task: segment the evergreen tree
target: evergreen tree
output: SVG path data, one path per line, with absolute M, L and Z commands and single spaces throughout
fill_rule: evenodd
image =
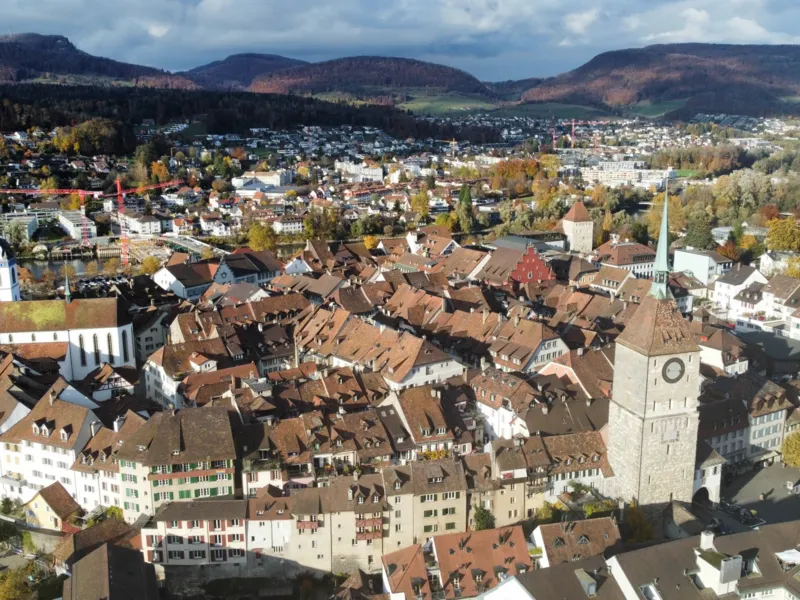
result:
M 717 244 L 713 237 L 711 230 L 711 226 L 708 217 L 704 214 L 699 214 L 689 220 L 686 237 L 684 241 L 687 246 L 702 250 L 710 250 L 716 248 Z

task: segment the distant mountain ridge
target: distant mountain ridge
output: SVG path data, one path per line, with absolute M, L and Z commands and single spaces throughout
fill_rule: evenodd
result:
M 312 93 L 345 92 L 360 95 L 378 94 L 382 91 L 389 92 L 394 89 L 408 89 L 417 88 L 438 89 L 469 94 L 490 95 L 489 89 L 474 76 L 455 68 L 413 59 L 375 56 L 356 56 L 303 65 L 257 77 L 250 87 L 251 91 L 266 93 Z
M 87 76 L 130 81 L 135 80 L 141 84 L 159 87 L 196 88 L 195 84 L 181 77 L 159 69 L 131 64 L 91 55 L 78 49 L 65 36 L 26 33 L 0 36 L 0 81 L 12 82 L 38 78 L 44 76 Z
M 741 111 L 751 114 L 789 108 L 783 98 L 800 94 L 800 45 L 745 45 L 692 43 L 688 44 L 665 44 L 602 53 L 577 69 L 546 80 L 525 92 L 522 97 L 525 102 L 560 102 L 609 107 L 621 107 L 643 102 L 685 100 L 688 111 L 708 110 Z
M 242 53 L 231 55 L 224 59 L 212 62 L 192 69 L 182 73 L 182 75 L 203 87 L 214 89 L 247 89 L 257 77 L 281 70 L 309 64 L 305 61 L 273 54 Z
M 0 83 L 38 82 L 89 85 L 130 85 L 185 89 L 235 90 L 279 94 L 293 93 L 405 106 L 415 110 L 422 104 L 450 103 L 460 111 L 469 102 L 489 109 L 510 103 L 560 103 L 590 106 L 623 113 L 637 104 L 664 104 L 679 117 L 701 112 L 723 112 L 755 115 L 800 113 L 800 45 L 667 44 L 605 52 L 572 71 L 545 79 L 534 78 L 497 82 L 482 82 L 468 73 L 452 67 L 413 59 L 375 56 L 354 56 L 313 63 L 274 54 L 242 53 L 179 73 L 97 57 L 77 49 L 65 36 L 30 33 L 0 36 Z

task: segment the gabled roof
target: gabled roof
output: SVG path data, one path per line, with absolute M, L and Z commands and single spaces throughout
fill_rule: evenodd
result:
M 72 516 L 77 514 L 81 511 L 81 507 L 72 497 L 60 482 L 55 482 L 40 490 L 35 497 L 41 498 L 62 521 L 67 519 Z M 29 505 L 33 500 L 28 502 Z

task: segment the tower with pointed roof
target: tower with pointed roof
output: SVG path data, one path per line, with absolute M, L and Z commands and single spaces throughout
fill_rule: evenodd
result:
M 667 202 L 665 201 L 656 259 L 654 281 L 649 295 L 645 298 L 616 342 L 612 400 L 609 407 L 608 442 L 609 459 L 614 473 L 614 494 L 626 500 L 635 499 L 641 506 L 660 507 L 673 500 L 690 501 L 693 494 L 698 425 L 697 399 L 700 391 L 700 351 L 686 321 L 679 311 L 667 285 L 669 273 L 668 256 L 669 235 Z
M 10 244 L 0 236 L 0 302 L 5 301 L 17 301 L 21 299 L 17 266 L 16 259 Z
M 585 206 L 582 202 L 579 201 L 574 203 L 570 210 L 562 219 L 561 226 L 568 241 L 570 250 L 575 252 L 588 253 L 592 251 L 594 236 L 593 232 L 594 224 Z

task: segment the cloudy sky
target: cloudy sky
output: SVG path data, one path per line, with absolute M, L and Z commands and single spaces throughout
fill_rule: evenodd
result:
M 552 75 L 574 68 L 601 51 L 670 42 L 800 43 L 800 3 L 795 0 L 35 0 L 2 0 L 2 33 L 34 32 L 65 35 L 81 50 L 119 60 L 179 71 L 239 52 L 274 53 L 312 61 L 362 54 L 394 55 L 434 61 L 464 69 L 486 81 Z

